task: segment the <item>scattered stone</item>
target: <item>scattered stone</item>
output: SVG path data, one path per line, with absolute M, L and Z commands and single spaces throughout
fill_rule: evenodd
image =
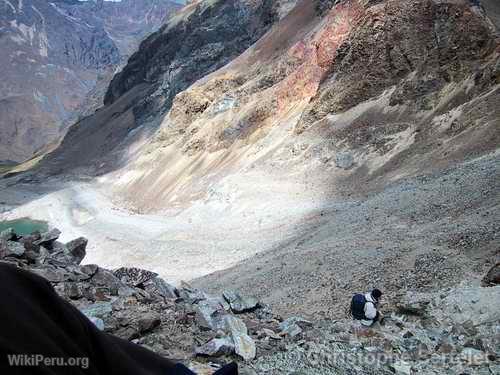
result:
M 464 348 L 462 352 L 461 353 L 461 357 L 464 362 L 471 366 L 477 366 L 488 362 L 488 359 L 486 355 L 483 351 L 477 349 L 471 348 Z
M 347 170 L 351 168 L 354 164 L 354 157 L 349 153 L 345 152 L 343 153 L 337 153 L 335 157 L 335 165 L 339 168 L 341 168 Z
M 53 243 L 58 239 L 61 233 L 57 228 L 55 228 L 47 232 L 43 233 L 42 232 L 40 239 L 34 242 L 35 245 L 40 245 L 44 247 L 49 250 L 53 249 L 52 248 Z
M 225 324 L 224 322 L 224 318 L 227 314 L 223 306 L 219 303 L 207 300 L 203 300 L 198 303 L 195 308 L 196 320 L 201 329 L 208 330 L 212 330 L 216 331 L 220 329 L 224 328 Z
M 13 241 L 17 239 L 17 236 L 15 232 L 12 228 L 9 228 L 5 230 L 0 232 L 0 240 L 11 241 Z
M 202 356 L 209 356 L 214 357 L 231 354 L 235 352 L 235 346 L 230 338 L 225 337 L 223 338 L 216 338 L 212 339 L 203 345 L 195 349 L 195 354 Z
M 86 274 L 90 276 L 92 276 L 96 274 L 99 268 L 97 265 L 93 264 L 88 264 L 80 267 L 81 271 Z
M 263 334 L 268 337 L 275 340 L 281 340 L 282 338 L 282 337 L 278 335 L 278 334 L 271 330 L 266 328 L 263 328 L 262 331 Z
M 0 256 L 1 258 L 10 257 L 21 257 L 25 253 L 25 249 L 23 245 L 17 242 L 4 240 L 0 240 Z
M 193 361 L 188 364 L 187 367 L 196 374 L 199 375 L 211 375 L 221 367 L 211 363 L 207 364 L 195 362 Z
M 187 283 L 183 281 L 181 281 L 181 286 L 178 292 L 179 292 L 179 298 L 189 303 L 194 304 L 207 299 L 207 297 L 205 293 L 192 287 L 192 286 Z
M 136 287 L 158 276 L 156 273 L 138 268 L 132 267 L 122 267 L 112 272 L 116 277 L 124 283 L 132 287 Z
M 499 285 L 500 283 L 500 262 L 499 262 L 491 268 L 485 276 L 482 281 L 482 285 L 485 286 L 490 286 Z
M 73 258 L 76 264 L 80 264 L 81 262 L 84 258 L 86 254 L 86 248 L 88 241 L 85 237 L 80 237 L 76 239 L 69 242 L 65 244 L 67 251 Z
M 158 327 L 161 323 L 161 319 L 158 313 L 147 313 L 138 320 L 137 322 L 139 330 L 142 333 L 146 333 L 153 330 L 154 328 Z
M 171 299 L 175 299 L 179 297 L 179 293 L 177 288 L 166 282 L 161 278 L 156 277 L 143 283 L 145 290 L 151 294 L 158 294 L 164 298 Z
M 403 361 L 397 361 L 391 365 L 392 369 L 394 370 L 396 375 L 411 375 L 411 364 L 408 363 Z
M 255 343 L 251 337 L 247 335 L 241 334 L 233 334 L 232 337 L 234 343 L 235 349 L 235 353 L 241 357 L 244 361 L 249 361 L 255 358 L 256 354 L 256 347 Z
M 81 290 L 77 283 L 73 282 L 69 282 L 71 283 L 65 283 L 64 286 L 64 293 L 68 298 L 73 299 L 79 299 L 83 297 L 82 291 Z
M 236 313 L 240 313 L 252 311 L 258 307 L 259 302 L 256 298 L 252 297 L 244 297 L 237 292 L 231 290 L 223 291 L 223 298 L 228 302 L 230 306 L 232 311 Z
M 417 301 L 419 302 L 405 303 L 399 303 L 396 305 L 398 313 L 404 315 L 410 315 L 422 317 L 426 316 L 427 306 L 428 308 L 429 302 L 427 301 Z

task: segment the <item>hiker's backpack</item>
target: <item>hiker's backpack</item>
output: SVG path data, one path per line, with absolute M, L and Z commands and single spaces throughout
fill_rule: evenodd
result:
M 364 295 L 362 294 L 356 294 L 352 297 L 351 304 L 351 313 L 353 318 L 357 320 L 366 320 L 365 311 L 364 313 L 364 308 L 367 301 Z

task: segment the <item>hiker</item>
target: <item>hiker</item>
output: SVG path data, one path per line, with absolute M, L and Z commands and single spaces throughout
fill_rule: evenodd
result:
M 98 330 L 92 322 L 75 307 L 58 296 L 49 282 L 45 279 L 35 274 L 8 264 L 0 262 L 0 294 L 1 298 L 0 317 L 0 373 L 7 375 L 35 375 L 39 374 L 50 375 L 110 375 L 114 374 L 127 375 L 195 375 L 191 370 L 179 363 L 175 363 L 152 352 L 143 347 Z M 232 363 L 215 372 L 215 375 L 238 375 L 237 364 Z
M 362 325 L 369 327 L 373 326 L 377 322 L 381 322 L 381 315 L 377 308 L 381 298 L 382 292 L 378 289 L 374 289 L 370 292 L 365 294 L 356 294 L 352 297 L 351 304 L 351 312 L 353 319 L 360 321 Z

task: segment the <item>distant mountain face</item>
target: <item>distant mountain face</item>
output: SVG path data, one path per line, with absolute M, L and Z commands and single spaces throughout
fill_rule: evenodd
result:
M 181 206 L 221 188 L 222 195 L 238 191 L 235 181 L 283 181 L 328 193 L 331 186 L 358 186 L 365 189 L 479 156 L 497 149 L 500 141 L 499 118 L 500 48 L 497 25 L 499 10 L 496 1 L 446 0 L 281 0 L 210 0 L 190 3 L 158 31 L 148 37 L 110 84 L 101 109 L 71 128 L 58 149 L 45 158 L 40 167 L 46 174 L 73 173 L 96 174 L 115 186 L 114 193 L 123 193 L 126 201 L 145 211 Z M 240 192 L 250 188 L 242 184 Z
M 169 0 L 124 0 L 120 2 L 61 0 L 0 0 L 0 47 L 3 52 L 0 56 L 0 153 L 0 161 L 21 161 L 29 158 L 35 153 L 57 139 L 69 123 L 75 119 L 75 112 L 79 109 L 91 90 L 105 85 L 118 66 L 124 64 L 144 36 L 158 28 L 169 14 L 179 8 L 179 4 Z M 93 93 L 95 102 L 99 102 L 101 90 Z

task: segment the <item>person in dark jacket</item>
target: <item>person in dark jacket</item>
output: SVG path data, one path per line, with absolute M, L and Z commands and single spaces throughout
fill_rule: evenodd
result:
M 181 364 L 177 364 L 140 346 L 99 330 L 75 307 L 58 296 L 49 282 L 41 277 L 6 263 L 0 263 L 0 294 L 1 298 L 0 315 L 0 374 L 11 375 L 61 375 L 65 374 L 78 375 L 190 375 L 194 373 Z M 216 375 L 238 375 L 237 365 L 232 363 L 217 371 Z
M 365 326 L 371 327 L 377 322 L 381 321 L 381 315 L 378 309 L 379 304 L 382 296 L 382 292 L 379 289 L 375 289 L 370 292 L 365 294 L 356 294 L 352 297 L 351 304 L 351 312 L 353 319 L 358 320 Z

